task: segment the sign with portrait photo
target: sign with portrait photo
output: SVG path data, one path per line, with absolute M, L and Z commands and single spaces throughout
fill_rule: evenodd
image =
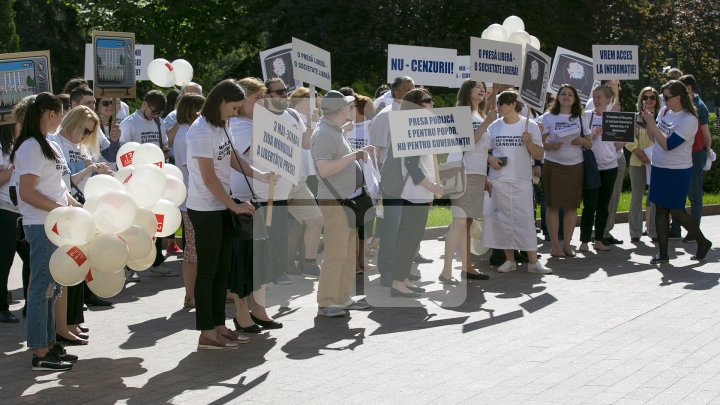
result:
M 0 54 L 0 124 L 9 124 L 14 122 L 11 113 L 14 106 L 25 97 L 45 92 L 52 92 L 52 87 L 49 50 L 32 52 Z
M 93 68 L 93 90 L 97 98 L 105 97 L 136 98 L 135 43 L 135 34 L 123 32 L 93 31 L 92 35 L 93 55 L 94 59 Z
M 293 69 L 292 56 L 292 43 L 288 43 L 283 45 L 262 51 L 259 53 L 263 77 L 264 81 L 274 78 L 278 78 L 282 79 L 290 93 L 298 87 L 302 87 L 302 81 L 295 80 Z
M 519 98 L 529 106 L 539 112 L 543 112 L 545 107 L 547 82 L 549 81 L 550 70 L 552 59 L 547 55 L 529 45 L 526 46 L 525 64 L 523 70 L 523 75 L 519 93 Z
M 560 86 L 564 84 L 570 84 L 576 89 L 583 105 L 590 99 L 593 86 L 593 59 L 559 46 L 556 51 L 549 82 L 546 92 L 557 92 Z

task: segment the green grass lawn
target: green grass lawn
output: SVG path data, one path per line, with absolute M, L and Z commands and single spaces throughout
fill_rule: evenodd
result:
M 451 223 L 452 219 L 450 207 L 431 207 L 426 225 L 427 227 L 446 226 Z M 623 192 L 621 195 L 618 210 L 618 212 L 628 211 L 631 196 L 631 192 Z M 713 204 L 720 204 L 720 194 L 705 194 L 703 197 L 703 203 L 708 205 Z M 540 218 L 540 210 L 538 206 L 536 209 L 536 218 Z M 643 207 L 645 204 L 646 196 L 643 199 Z M 686 207 L 690 205 L 689 201 L 686 201 Z M 578 208 L 578 214 L 580 215 L 582 210 Z

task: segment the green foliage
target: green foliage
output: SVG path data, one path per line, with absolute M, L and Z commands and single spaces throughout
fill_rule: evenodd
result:
M 14 19 L 15 17 L 15 13 L 13 7 L 14 0 L 0 0 L 0 53 L 11 53 L 20 51 L 19 41 L 19 37 L 16 31 L 16 27 Z

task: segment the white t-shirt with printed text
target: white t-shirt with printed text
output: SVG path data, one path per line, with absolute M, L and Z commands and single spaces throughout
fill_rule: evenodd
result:
M 530 182 L 532 179 L 532 171 L 533 159 L 525 144 L 522 140 L 522 135 L 525 129 L 526 118 L 521 116 L 517 123 L 511 124 L 506 123 L 503 119 L 499 119 L 492 123 L 488 128 L 488 133 L 493 157 L 497 158 L 502 157 L 507 157 L 507 164 L 499 170 L 490 169 L 487 179 L 501 181 L 510 183 L 515 182 Z M 534 121 L 530 120 L 528 124 L 528 131 L 531 135 L 531 141 L 542 148 L 542 140 L 538 125 Z
M 667 139 L 674 133 L 686 140 L 672 150 L 665 150 L 656 142 L 653 147 L 652 158 L 651 164 L 655 167 L 673 169 L 686 169 L 693 166 L 692 157 L 692 147 L 698 126 L 698 121 L 696 117 L 685 111 L 674 112 L 666 107 L 658 113 L 657 124 L 658 128 Z
M 599 170 L 607 170 L 619 167 L 618 166 L 618 154 L 614 142 L 610 141 L 602 141 L 602 135 L 600 134 L 592 137 L 592 150 L 595 156 Z M 590 111 L 584 114 L 585 119 L 590 122 L 589 127 L 590 131 L 598 127 L 602 128 L 602 116 L 594 114 L 594 112 Z
M 158 130 L 158 126 L 155 120 L 147 120 L 143 115 L 139 109 L 122 121 L 119 125 L 121 132 L 120 143 L 135 142 L 142 144 L 147 143 L 152 143 L 160 147 Z M 162 146 L 167 147 L 168 140 L 166 130 L 160 119 L 160 131 L 162 138 Z
M 228 209 L 225 205 L 214 197 L 205 184 L 201 175 L 197 158 L 209 158 L 213 160 L 215 173 L 226 192 L 230 194 L 231 150 L 231 145 L 225 134 L 224 128 L 214 126 L 208 123 L 204 116 L 199 116 L 187 132 L 187 166 L 189 177 L 188 196 L 186 202 L 186 208 L 198 211 L 218 211 Z
M 583 122 L 579 117 L 571 118 L 569 114 L 562 113 L 555 115 L 548 112 L 539 117 L 545 132 L 548 135 L 546 140 L 548 143 L 563 142 L 559 149 L 553 151 L 549 148 L 545 150 L 545 160 L 563 165 L 570 166 L 578 164 L 583 162 L 582 146 L 578 145 L 573 145 L 572 141 L 581 135 L 580 123 Z M 590 134 L 585 124 L 584 129 L 585 135 Z

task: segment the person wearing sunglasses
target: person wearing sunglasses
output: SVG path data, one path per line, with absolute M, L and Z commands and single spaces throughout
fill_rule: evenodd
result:
M 153 143 L 159 146 L 164 152 L 168 150 L 167 145 L 168 140 L 166 131 L 160 118 L 163 111 L 166 105 L 166 100 L 165 96 L 162 92 L 155 90 L 151 90 L 146 95 L 140 108 L 120 123 L 120 127 L 121 133 L 120 142 L 136 142 L 141 144 L 148 143 Z
M 642 201 L 647 183 L 648 165 L 650 165 L 650 157 L 646 152 L 653 144 L 647 133 L 647 125 L 641 114 L 646 110 L 651 112 L 655 118 L 660 110 L 659 95 L 655 88 L 647 86 L 640 91 L 637 101 L 638 118 L 636 122 L 634 142 L 626 144 L 625 148 L 632 153 L 628 164 L 632 190 L 629 211 L 629 229 L 632 243 L 638 243 L 643 232 L 643 218 Z M 647 216 L 647 235 L 655 240 L 657 236 L 655 225 L 655 207 L 649 200 L 646 204 Z
M 504 250 L 506 261 L 496 269 L 502 273 L 513 271 L 517 269 L 514 252 L 516 250 L 527 252 L 529 261 L 527 271 L 532 273 L 547 274 L 553 272 L 538 260 L 533 199 L 532 166 L 533 160 L 543 159 L 544 151 L 542 137 L 537 123 L 520 115 L 523 105 L 518 99 L 518 93 L 508 89 L 497 96 L 497 110 L 502 119 L 497 120 L 488 127 L 491 155 L 487 157 L 490 168 L 488 179 L 493 185 L 490 201 L 492 214 L 484 217 L 483 247 Z
M 670 261 L 668 250 L 669 215 L 688 231 L 688 236 L 698 242 L 696 253 L 691 260 L 703 260 L 713 244 L 704 235 L 697 224 L 685 210 L 685 202 L 687 197 L 692 174 L 692 144 L 698 128 L 697 112 L 685 85 L 680 81 L 672 80 L 661 87 L 665 106 L 660 112 L 656 122 L 651 110 L 643 110 L 642 116 L 646 123 L 648 136 L 655 141 L 652 153 L 652 162 L 650 188 L 648 200 L 656 204 L 656 224 L 659 253 L 651 259 L 651 265 Z

